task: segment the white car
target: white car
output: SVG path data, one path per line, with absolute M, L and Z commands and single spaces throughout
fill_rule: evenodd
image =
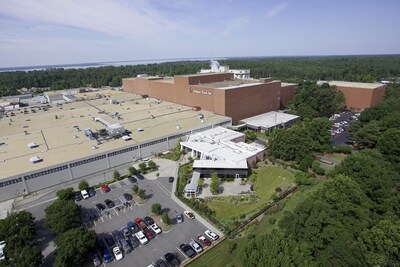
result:
M 197 241 L 191 240 L 193 241 L 189 242 L 189 245 L 197 252 L 195 253 L 199 253 L 203 251 L 203 249 L 201 245 L 196 242 Z
M 85 190 L 83 190 L 82 189 L 81 194 L 83 198 L 84 199 L 88 199 L 90 197 L 87 191 Z
M 160 234 L 162 231 L 160 227 L 156 224 L 155 223 L 151 225 L 150 226 L 151 230 L 153 230 L 153 232 L 157 233 L 155 234 Z
M 140 231 L 135 234 L 135 235 L 138 239 L 141 244 L 145 244 L 148 243 L 148 240 L 146 236 L 144 235 L 143 231 Z
M 117 246 L 113 248 L 113 252 L 116 260 L 120 260 L 123 259 L 123 255 L 121 251 L 118 246 Z
M 206 230 L 205 233 L 206 236 L 215 241 L 216 240 L 220 237 L 215 233 L 210 230 Z
M 143 158 L 142 161 L 146 163 L 151 161 L 151 159 L 149 158 Z
M 185 210 L 184 213 L 189 219 L 194 219 L 195 217 L 195 215 L 190 211 Z

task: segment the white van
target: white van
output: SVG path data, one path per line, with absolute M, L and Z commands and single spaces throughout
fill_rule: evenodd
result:
M 84 199 L 88 199 L 89 197 L 89 195 L 87 191 L 86 190 L 82 190 L 81 193 L 81 194 L 83 198 Z

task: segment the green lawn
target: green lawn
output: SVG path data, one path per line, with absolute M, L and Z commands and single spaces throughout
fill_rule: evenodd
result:
M 254 186 L 255 193 L 259 198 L 259 200 L 251 204 L 234 204 L 226 202 L 215 202 L 217 201 L 210 202 L 209 201 L 207 205 L 216 212 L 216 218 L 222 222 L 231 220 L 235 217 L 241 214 L 247 214 L 252 212 L 262 207 L 267 202 L 271 199 L 272 195 L 277 187 L 283 186 L 294 182 L 294 175 L 290 171 L 286 170 L 279 166 L 274 166 L 272 167 L 264 167 L 255 171 L 257 171 L 257 179 Z

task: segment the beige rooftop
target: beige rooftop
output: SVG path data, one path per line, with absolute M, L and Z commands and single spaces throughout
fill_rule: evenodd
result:
M 377 83 L 364 83 L 356 82 L 338 81 L 328 81 L 329 85 L 332 86 L 349 87 L 354 88 L 369 89 L 373 89 L 378 88 L 383 86 L 383 84 Z
M 144 99 L 140 96 L 131 93 L 119 92 L 109 97 L 116 100 L 119 104 L 112 104 L 105 98 L 88 101 L 82 101 L 69 103 L 58 106 L 47 105 L 23 108 L 13 111 L 15 116 L 11 116 L 11 112 L 6 113 L 8 117 L 3 117 L 0 121 L 0 179 L 66 162 L 120 148 L 136 143 L 157 138 L 163 136 L 186 131 L 200 126 L 204 123 L 215 123 L 225 121 L 230 118 L 205 111 L 200 111 L 204 116 L 203 122 L 197 118 L 198 112 L 189 107 L 164 101 L 158 104 L 155 99 Z M 91 140 L 85 136 L 82 130 L 87 127 L 94 131 L 105 128 L 101 123 L 93 121 L 93 117 L 100 117 L 112 124 L 119 123 L 131 132 L 132 141 L 125 141 L 121 139 L 114 140 L 97 145 L 96 140 Z M 30 163 L 29 158 L 39 156 L 44 161 L 34 164 Z M 113 116 L 117 111 L 122 118 L 119 120 Z M 35 143 L 39 146 L 35 148 L 27 147 L 31 143 Z M 144 131 L 137 131 L 141 127 Z M 94 145 L 98 149 L 92 149 Z M 176 129 L 179 124 L 180 130 Z

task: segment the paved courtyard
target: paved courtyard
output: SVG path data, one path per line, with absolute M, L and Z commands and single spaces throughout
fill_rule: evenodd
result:
M 231 182 L 221 182 L 219 188 L 221 193 L 217 195 L 220 196 L 237 196 L 242 194 L 246 194 L 250 193 L 250 190 L 251 184 L 247 183 L 243 184 L 242 183 L 241 179 L 236 179 Z M 215 196 L 211 194 L 210 186 L 211 180 L 212 179 L 208 178 L 207 177 L 204 181 L 203 187 L 198 197 L 201 198 Z

